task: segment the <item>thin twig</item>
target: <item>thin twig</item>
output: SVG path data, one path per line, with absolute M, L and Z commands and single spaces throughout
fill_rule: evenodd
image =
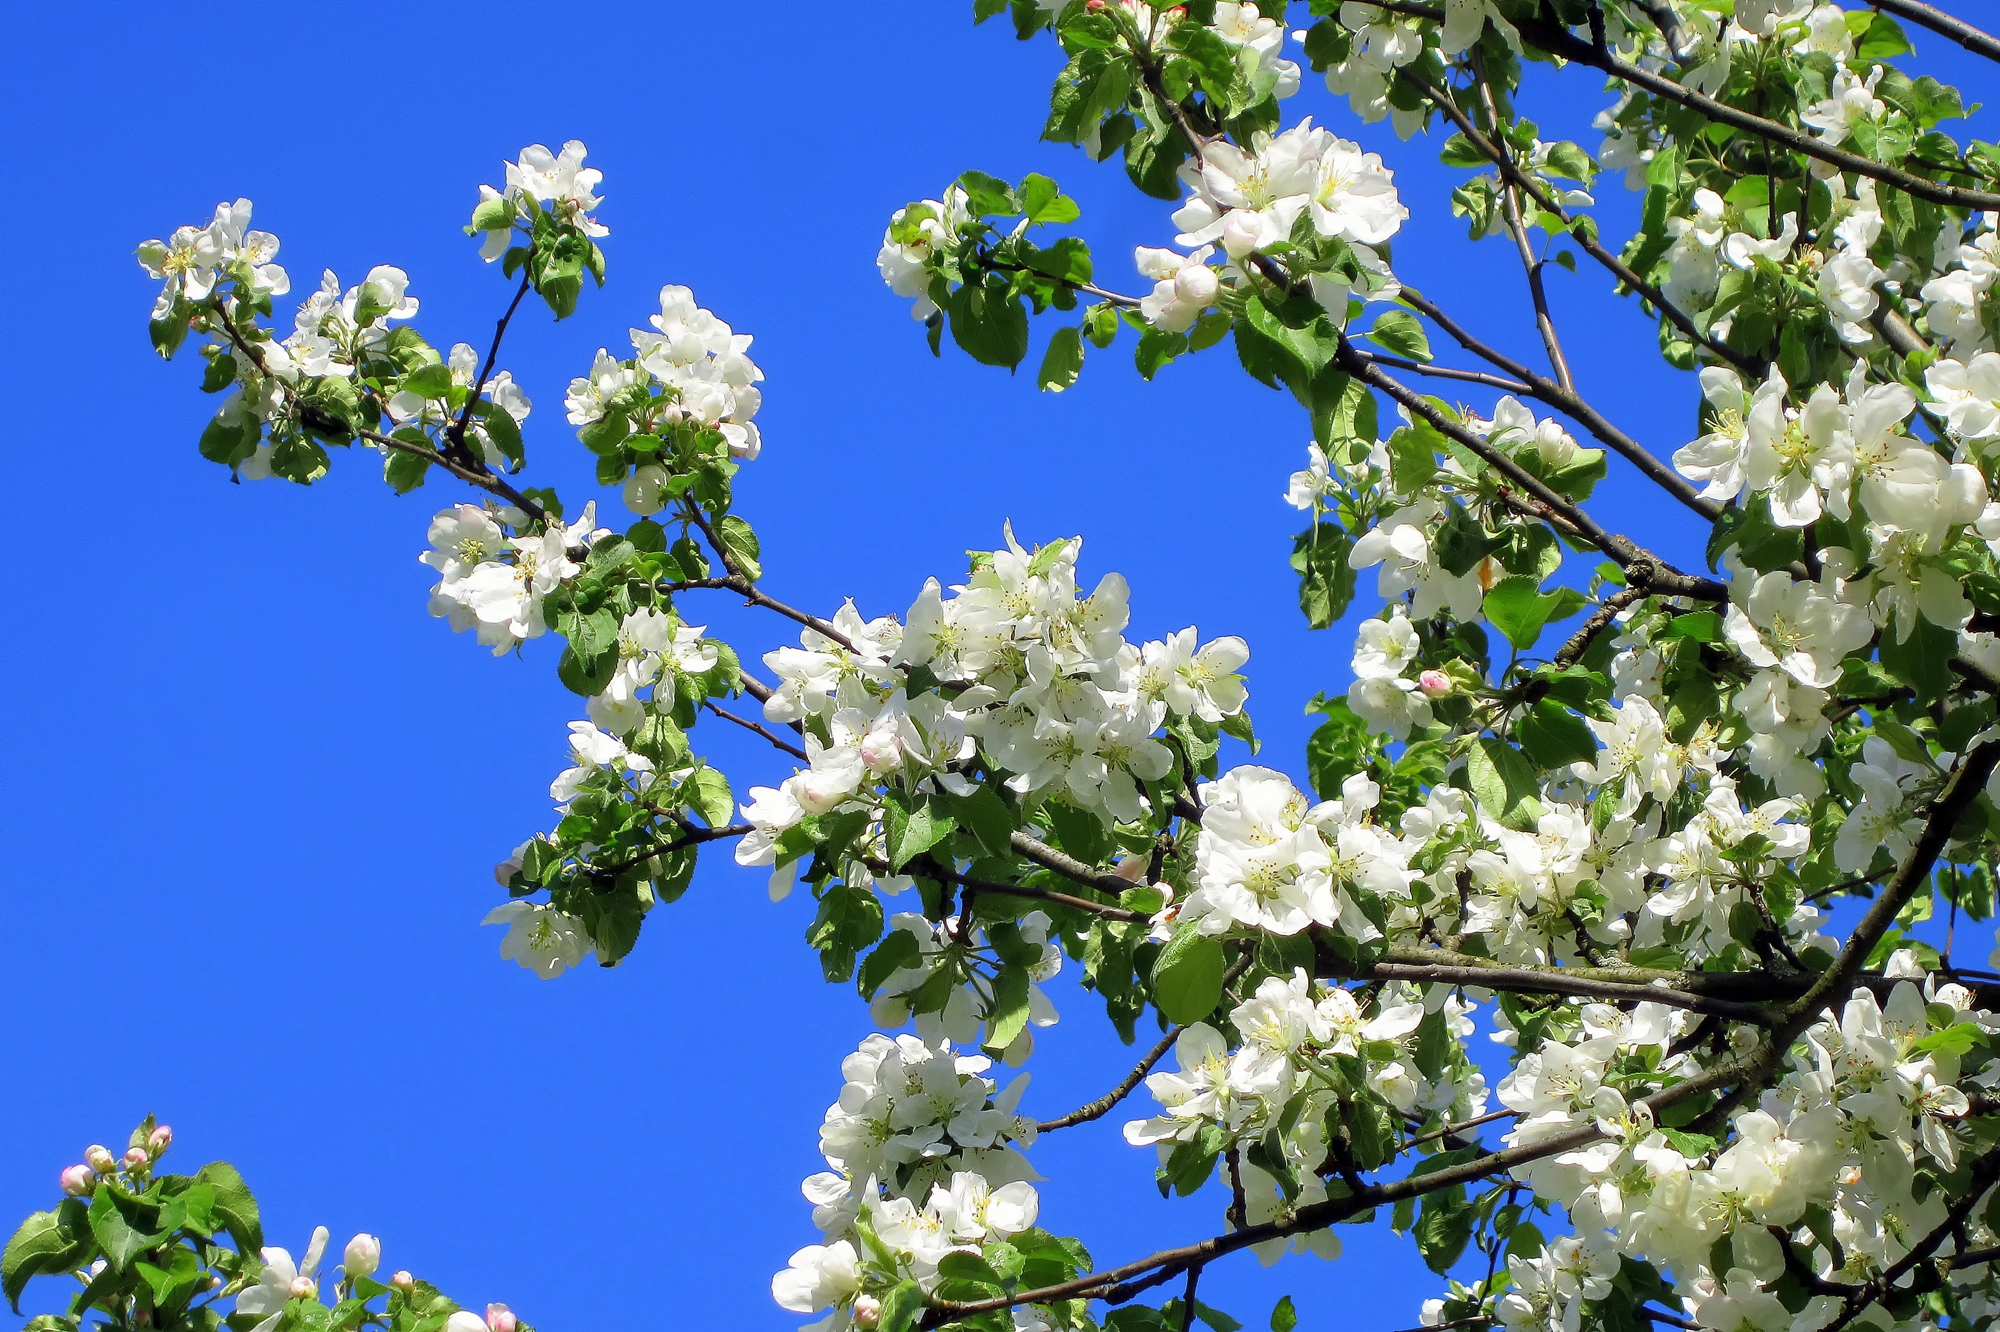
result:
M 1867 0 L 1873 8 L 1895 14 L 1952 40 L 1971 52 L 1992 60 L 2000 61 L 2000 40 L 1920 0 Z
M 762 725 L 725 710 L 709 699 L 704 699 L 702 706 L 722 719 L 733 723 L 760 736 L 782 751 L 801 761 L 809 761 L 809 754 L 803 749 L 791 744 Z

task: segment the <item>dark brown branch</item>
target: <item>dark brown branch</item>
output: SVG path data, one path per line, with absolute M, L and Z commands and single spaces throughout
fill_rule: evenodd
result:
M 1473 335 L 1422 294 L 1405 288 L 1401 298 L 1474 354 L 1523 379 L 1526 394 L 1549 405 L 1578 421 L 1597 439 L 1614 450 L 1679 501 L 1711 522 L 1722 512 L 1722 505 L 1704 497 L 1683 477 L 1633 438 L 1621 431 L 1579 395 L 1539 375 Z
M 1527 233 L 1517 185 L 1512 178 L 1521 175 L 1509 151 L 1500 147 L 1501 159 L 1495 162 L 1503 168 L 1502 204 L 1505 223 L 1515 243 L 1528 285 L 1536 323 L 1557 383 L 1564 392 L 1574 395 L 1575 385 L 1547 300 L 1542 262 L 1537 259 Z M 1490 124 L 1498 125 L 1501 117 L 1476 46 L 1471 53 L 1478 66 L 1477 84 Z
M 464 458 L 472 456 L 464 449 L 464 437 L 470 422 L 472 413 L 493 373 L 501 345 L 509 325 L 521 302 L 530 287 L 530 275 L 524 268 L 523 276 L 512 300 L 499 320 L 482 369 L 458 418 L 445 432 L 449 452 L 455 452 Z
M 1141 922 L 1150 919 L 1147 915 L 1120 906 L 1103 903 L 1052 890 L 1032 886 L 1010 884 L 965 875 L 934 861 L 917 872 L 926 877 L 937 878 L 979 892 L 1043 901 L 1080 910 L 1112 920 L 1128 922 Z M 887 862 L 874 857 L 856 857 L 876 874 L 894 873 Z
M 1607 531 L 1571 502 L 1480 437 L 1356 353 L 1344 334 L 1336 357 L 1344 370 L 1383 392 L 1488 463 L 1510 483 L 1571 526 L 1578 535 L 1624 568 L 1630 584 L 1656 594 L 1685 596 L 1704 601 L 1727 602 L 1729 595 L 1727 586 L 1712 579 L 1682 573 L 1627 538 Z
M 1413 983 L 1470 986 L 1506 992 L 1559 995 L 1630 1003 L 1653 1002 L 1762 1026 L 1772 1026 L 1780 1016 L 1756 1004 L 1675 988 L 1657 981 L 1616 980 L 1588 973 L 1601 968 L 1511 967 L 1481 961 L 1462 954 L 1443 954 L 1451 960 L 1423 960 L 1430 950 L 1404 947 L 1390 950 L 1390 959 L 1344 968 L 1327 968 L 1347 979 L 1401 980 Z
M 1663 292 L 1628 266 L 1621 257 L 1600 244 L 1592 220 L 1572 218 L 1548 192 L 1543 183 L 1514 164 L 1510 156 L 1488 139 L 1453 101 L 1448 90 L 1427 83 L 1407 70 L 1399 71 L 1406 81 L 1429 98 L 1501 173 L 1534 198 L 1539 207 L 1562 221 L 1572 239 L 1594 260 L 1656 308 L 1687 337 L 1743 371 L 1756 375 L 1761 368 L 1756 360 L 1701 330 L 1691 316 L 1666 299 Z
M 1592 643 L 1616 618 L 1618 614 L 1633 603 L 1643 599 L 1647 594 L 1643 589 L 1627 587 L 1609 596 L 1560 649 L 1551 661 L 1559 670 L 1573 665 L 1588 652 Z
M 1027 859 L 1076 882 L 1109 893 L 1118 894 L 1133 886 L 1132 882 L 1115 874 L 1098 870 L 1071 856 L 1036 839 L 1017 829 L 1010 838 L 1013 850 Z
M 224 312 L 211 309 L 210 327 L 219 329 L 229 342 L 252 360 L 259 372 L 271 379 L 299 412 L 299 420 L 309 428 L 327 435 L 345 435 L 361 439 L 392 452 L 419 457 L 467 483 L 501 497 L 536 521 L 546 521 L 545 511 L 504 480 L 490 472 L 477 458 L 463 463 L 429 447 L 418 445 L 351 424 L 324 412 L 302 398 L 294 384 L 270 374 L 254 344 L 247 341 Z
M 1065 1115 L 1038 1124 L 1038 1132 L 1048 1132 L 1096 1120 L 1106 1114 L 1134 1090 L 1145 1077 L 1171 1049 L 1185 1027 L 1176 1025 L 1168 1031 L 1117 1086 L 1105 1095 Z
M 704 698 L 702 706 L 719 717 L 762 737 L 787 754 L 801 761 L 809 761 L 809 756 L 805 750 L 788 742 L 764 726 L 723 709 L 712 701 Z
M 1979 796 L 1989 775 L 2000 762 L 2000 741 L 1988 741 L 1972 749 L 1958 765 L 1928 809 L 1924 827 L 1907 857 L 1855 928 L 1836 961 L 1789 1010 L 1774 1039 L 1780 1050 L 1785 1048 L 1829 1006 L 1844 1001 L 1859 981 L 1866 959 L 1919 887 L 1927 882 L 1931 868 L 1948 843 L 1958 819 Z
M 1272 1239 L 1320 1230 L 1367 1209 L 1485 1178 L 1492 1173 L 1588 1145 L 1602 1136 L 1593 1122 L 1525 1145 L 1499 1150 L 1458 1165 L 1368 1188 L 1367 1196 L 1329 1199 L 1299 1208 L 1290 1220 L 1259 1223 L 1065 1282 L 1000 1297 L 971 1301 L 934 1301 L 919 1325 L 931 1328 L 962 1315 L 1069 1298 L 1128 1298 L 1144 1282 L 1153 1284 L 1224 1255 Z M 1725 1086 L 1754 1069 L 1754 1062 L 1733 1058 L 1638 1102 L 1656 1114 Z
M 755 830 L 750 824 L 729 825 L 718 828 L 701 828 L 681 824 L 681 837 L 618 861 L 600 864 L 579 862 L 578 868 L 587 875 L 597 878 L 611 877 L 633 868 L 654 857 L 693 845 L 746 835 Z
M 1470 371 L 1422 363 L 1399 357 L 1373 352 L 1360 353 L 1373 363 L 1430 377 L 1472 383 L 1526 396 L 1536 396 L 1533 388 L 1528 384 L 1486 372 Z
M 2000 61 L 2000 40 L 1920 0 L 1867 0 L 1873 8 L 1899 16 L 1948 38 L 1970 51 L 1991 60 Z
M 1558 25 L 1525 18 L 1516 25 L 1523 38 L 1562 58 L 1596 69 L 1701 114 L 1712 121 L 1743 130 L 1773 144 L 1879 182 L 1933 203 L 1977 212 L 2000 209 L 2000 194 L 1968 189 L 1926 179 L 1823 142 L 1811 136 L 1705 96 L 1593 46 Z

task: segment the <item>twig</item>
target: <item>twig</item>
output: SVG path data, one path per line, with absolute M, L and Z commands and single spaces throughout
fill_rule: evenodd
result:
M 1037 1124 L 1038 1132 L 1049 1132 L 1098 1119 L 1105 1115 L 1134 1090 L 1144 1078 L 1172 1047 L 1185 1027 L 1176 1025 L 1168 1031 L 1119 1084 L 1105 1095 L 1065 1115 Z
M 1559 669 L 1565 669 L 1583 657 L 1596 637 L 1604 631 L 1626 607 L 1644 598 L 1647 594 L 1642 588 L 1627 587 L 1609 596 L 1560 649 L 1551 662 Z
M 445 432 L 449 445 L 462 456 L 469 457 L 463 442 L 473 412 L 494 369 L 501 344 L 512 318 L 530 287 L 530 275 L 524 268 L 522 279 L 512 300 L 499 320 L 482 369 L 458 418 Z
M 1537 205 L 1562 221 L 1569 235 L 1588 255 L 1656 308 L 1685 335 L 1741 370 L 1755 375 L 1761 368 L 1758 361 L 1701 331 L 1693 318 L 1666 299 L 1663 293 L 1598 241 L 1591 219 L 1572 218 L 1533 175 L 1520 171 L 1509 156 L 1489 140 L 1457 106 L 1447 90 L 1431 85 L 1406 69 L 1399 72 L 1404 79 L 1430 99 L 1495 166 L 1535 199 Z
M 1971 52 L 1992 60 L 2000 61 L 2000 40 L 1920 0 L 1867 0 L 1873 8 L 1895 14 L 1952 40 Z
M 1631 585 L 1664 595 L 1679 595 L 1712 602 L 1725 602 L 1730 598 L 1727 586 L 1712 579 L 1684 574 L 1625 537 L 1608 532 L 1583 511 L 1492 445 L 1360 356 L 1343 333 L 1336 356 L 1345 371 L 1384 392 L 1485 461 L 1519 489 L 1569 524 L 1578 535 L 1624 568 Z
M 787 754 L 801 761 L 809 761 L 809 755 L 805 750 L 789 743 L 762 725 L 725 710 L 709 699 L 704 699 L 702 706 L 722 719 L 733 723 L 762 737 Z

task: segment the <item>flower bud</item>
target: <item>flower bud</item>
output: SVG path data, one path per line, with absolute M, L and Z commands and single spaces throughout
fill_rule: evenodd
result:
M 1214 302 L 1219 286 L 1219 281 L 1214 270 L 1204 264 L 1189 264 L 1179 270 L 1175 278 L 1175 292 L 1178 299 L 1190 305 L 1205 306 Z
M 85 1162 L 100 1175 L 112 1173 L 117 1167 L 117 1162 L 108 1149 L 101 1145 L 92 1145 L 85 1152 Z
M 1421 673 L 1418 681 L 1420 690 L 1429 698 L 1440 698 L 1452 692 L 1453 684 L 1450 678 L 1445 672 L 1429 668 Z
M 72 1197 L 81 1197 L 89 1195 L 94 1189 L 99 1173 L 86 1164 L 75 1164 L 63 1170 L 60 1177 L 61 1187 L 65 1194 Z
M 146 1165 L 150 1159 L 145 1148 L 141 1147 L 131 1147 L 125 1154 L 123 1158 L 125 1164 L 129 1167 L 140 1167 Z
M 289 1293 L 292 1298 L 313 1298 L 317 1292 L 317 1286 L 313 1279 L 303 1275 L 294 1278 L 289 1287 Z
M 370 1276 L 379 1266 L 381 1255 L 381 1243 L 378 1237 L 363 1233 L 354 1236 L 347 1244 L 343 1254 L 342 1267 L 348 1278 L 352 1279 Z
M 492 1303 L 487 1306 L 485 1322 L 489 1332 L 516 1332 L 518 1320 L 505 1303 Z
M 1225 251 L 1234 259 L 1241 259 L 1257 250 L 1263 241 L 1263 229 L 1258 218 L 1247 210 L 1237 209 L 1231 211 L 1224 223 L 1221 240 Z
M 858 1328 L 869 1329 L 877 1327 L 880 1315 L 880 1302 L 877 1297 L 867 1294 L 859 1294 L 854 1299 L 852 1306 L 852 1324 Z
M 398 1290 L 408 1293 L 415 1289 L 415 1280 L 412 1274 L 407 1270 L 399 1270 L 390 1278 L 390 1285 Z
M 171 1144 L 174 1135 L 169 1125 L 159 1125 L 153 1129 L 148 1138 L 147 1149 L 150 1155 L 156 1158 L 164 1153 Z

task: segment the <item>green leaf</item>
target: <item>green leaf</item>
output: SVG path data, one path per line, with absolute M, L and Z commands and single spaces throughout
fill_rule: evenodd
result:
M 990 216 L 1012 216 L 1021 213 L 1020 204 L 1010 186 L 1003 180 L 980 171 L 966 171 L 955 182 L 966 192 L 968 212 L 975 218 Z
M 735 806 L 726 776 L 714 768 L 704 765 L 696 770 L 683 784 L 683 793 L 687 799 L 689 808 L 699 815 L 710 828 L 721 828 L 730 825 Z
M 613 411 L 600 418 L 581 427 L 578 432 L 578 439 L 592 452 L 601 456 L 612 456 L 631 432 L 629 420 L 623 412 Z
M 1560 705 L 1546 698 L 1535 703 L 1515 722 L 1514 737 L 1530 761 L 1544 770 L 1563 767 L 1573 763 L 1595 763 L 1598 750 L 1597 738 L 1584 720 Z
M 981 785 L 970 796 L 946 796 L 958 826 L 973 833 L 986 853 L 998 859 L 1013 856 L 1011 838 L 1016 825 L 1015 817 L 1004 800 L 992 788 Z
M 1418 318 L 1410 312 L 1402 309 L 1391 309 L 1378 316 L 1366 337 L 1395 355 L 1422 362 L 1428 362 L 1433 358 L 1427 337 Z
M 222 1223 L 240 1253 L 254 1253 L 264 1245 L 258 1205 L 236 1168 L 224 1162 L 212 1162 L 203 1166 L 194 1177 L 197 1182 L 213 1189 L 215 1194 L 211 1214 Z
M 476 208 L 472 216 L 469 229 L 475 232 L 506 230 L 512 227 L 516 214 L 516 206 L 514 202 L 504 198 L 493 198 L 481 202 Z
M 87 1220 L 85 1204 L 79 1199 L 67 1199 L 56 1211 L 32 1213 L 11 1237 L 0 1256 L 0 1289 L 17 1315 L 20 1311 L 19 1298 L 29 1280 L 38 1275 L 67 1273 L 86 1263 L 92 1246 L 92 1233 Z
M 1080 328 L 1066 326 L 1057 329 L 1050 339 L 1037 378 L 1038 387 L 1051 392 L 1061 392 L 1075 383 L 1084 362 L 1084 353 Z
M 946 839 L 956 827 L 955 820 L 929 797 L 917 796 L 913 805 L 907 803 L 911 797 L 893 790 L 884 803 L 884 819 L 892 872 L 900 873 L 910 860 L 930 850 Z
M 1290 563 L 1301 576 L 1299 603 L 1311 629 L 1328 628 L 1343 615 L 1352 601 L 1357 577 L 1350 562 L 1354 539 L 1335 523 L 1323 521 L 1296 537 Z
M 1188 340 L 1186 334 L 1166 332 L 1155 328 L 1149 328 L 1142 334 L 1135 352 L 1135 365 L 1143 379 L 1152 380 L 1158 371 L 1187 350 Z
M 397 451 L 389 453 L 384 462 L 384 478 L 397 494 L 405 494 L 423 485 L 432 460 L 424 456 Z
M 1025 356 L 1028 343 L 1028 320 L 1022 301 L 1013 295 L 1007 281 L 994 274 L 983 284 L 968 281 L 950 293 L 944 302 L 952 335 L 959 346 L 980 363 L 1014 369 Z
M 1544 626 L 1563 600 L 1558 594 L 1546 594 L 1538 592 L 1538 580 L 1524 575 L 1501 579 L 1486 595 L 1482 609 L 1486 618 L 1519 650 L 1528 650 L 1538 639 Z
M 761 577 L 760 544 L 750 524 L 737 515 L 727 514 L 716 520 L 715 525 L 717 538 L 723 550 L 741 573 L 753 583 Z
M 438 399 L 447 397 L 453 385 L 452 371 L 446 365 L 433 363 L 424 365 L 408 373 L 402 380 L 401 389 L 427 399 Z
M 904 1280 L 894 1287 L 882 1299 L 877 1325 L 878 1332 L 912 1332 L 925 1307 L 925 1301 L 922 1289 L 915 1280 Z
M 88 1208 L 89 1228 L 112 1268 L 122 1271 L 140 1254 L 164 1238 L 166 1231 L 158 1228 L 162 1209 L 123 1196 L 113 1186 L 100 1186 Z
M 518 424 L 506 409 L 488 404 L 489 409 L 480 415 L 487 436 L 509 463 L 509 472 L 518 471 L 525 461 L 525 450 Z
M 988 1015 L 986 1033 L 982 1044 L 988 1051 L 1003 1051 L 1015 1041 L 1025 1029 L 1028 1023 L 1030 978 L 1026 969 L 1019 965 L 1008 964 L 1000 968 L 994 982 L 992 1005 Z
M 587 615 L 572 613 L 562 616 L 557 627 L 568 643 L 558 663 L 558 676 L 564 685 L 581 696 L 592 698 L 603 691 L 617 667 L 619 659 L 617 638 L 621 619 L 608 608 L 601 607 Z
M 1047 223 L 1062 224 L 1076 221 L 1080 215 L 1080 209 L 1074 200 L 1061 194 L 1055 182 L 1047 177 L 1032 173 L 1024 178 L 1017 195 L 1021 208 L 1021 214 L 1029 223 L 1042 224 Z
M 1455 1186 L 1425 1195 L 1413 1233 L 1421 1256 L 1432 1270 L 1442 1275 L 1448 1272 L 1463 1254 L 1471 1235 L 1475 1218 L 1475 1211 L 1468 1202 L 1462 1185 Z
M 842 983 L 851 977 L 856 953 L 881 937 L 883 918 L 881 904 L 872 891 L 857 889 L 842 882 L 829 887 L 821 898 L 817 915 L 805 934 L 807 943 L 820 953 L 823 973 L 829 982 Z
M 1220 940 L 1201 933 L 1193 923 L 1182 926 L 1164 947 L 1153 965 L 1151 984 L 1156 1003 L 1170 1021 L 1191 1024 L 1208 1016 L 1220 1001 L 1226 962 Z
M 1349 777 L 1368 768 L 1372 747 L 1366 723 L 1355 714 L 1343 697 L 1325 703 L 1324 710 L 1328 719 L 1313 732 L 1307 743 L 1308 776 L 1314 790 L 1323 800 L 1340 797 L 1342 784 Z
M 876 991 L 891 975 L 917 961 L 921 955 L 919 941 L 908 931 L 899 929 L 888 934 L 863 962 L 857 977 L 857 988 L 864 999 L 872 999 Z
M 1271 1332 L 1292 1332 L 1297 1325 L 1298 1319 L 1292 1299 L 1288 1294 L 1279 1299 L 1272 1312 L 1269 1322 Z
M 1718 1140 L 1707 1135 L 1692 1133 L 1677 1129 L 1662 1127 L 1661 1131 L 1673 1148 L 1691 1161 L 1701 1158 L 1716 1148 Z
M 1467 773 L 1473 793 L 1486 808 L 1509 827 L 1524 828 L 1531 825 L 1540 812 L 1537 777 L 1534 769 L 1518 750 L 1495 737 L 1481 737 L 1467 756 Z

